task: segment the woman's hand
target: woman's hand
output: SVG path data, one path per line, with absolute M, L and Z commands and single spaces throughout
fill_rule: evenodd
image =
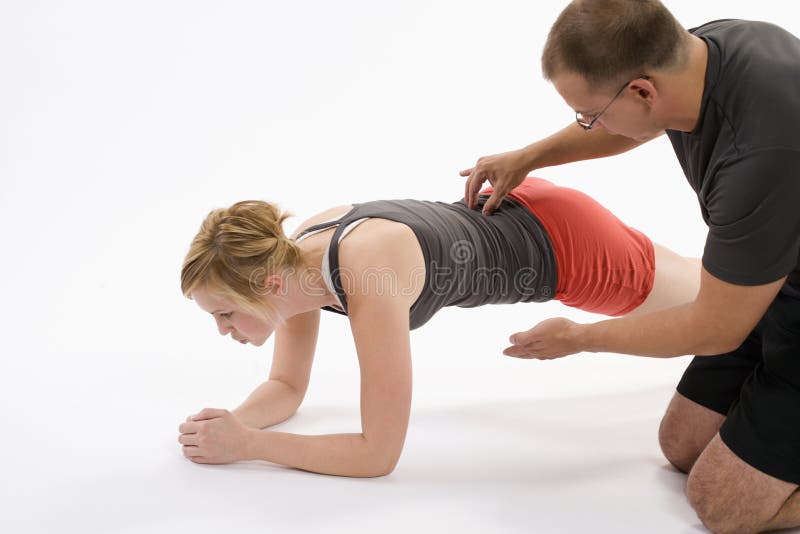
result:
M 494 190 L 484 206 L 483 213 L 488 215 L 499 206 L 502 200 L 511 190 L 520 185 L 532 168 L 530 164 L 530 156 L 525 148 L 490 156 L 481 157 L 474 167 L 461 171 L 459 175 L 468 177 L 465 187 L 465 201 L 470 210 L 476 207 L 479 192 L 484 182 L 488 180 L 493 185 Z
M 178 440 L 183 446 L 183 454 L 193 462 L 207 464 L 224 464 L 249 459 L 248 445 L 250 444 L 252 435 L 256 430 L 247 427 L 240 422 L 237 417 L 227 410 L 221 409 L 205 408 L 197 414 L 187 417 L 186 421 L 179 426 L 180 435 Z

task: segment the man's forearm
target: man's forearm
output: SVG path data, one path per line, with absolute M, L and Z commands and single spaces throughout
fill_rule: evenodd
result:
M 277 380 L 268 380 L 257 387 L 240 406 L 232 411 L 242 423 L 252 428 L 264 428 L 280 423 L 294 414 L 302 401 L 302 396 L 289 385 Z
M 697 310 L 694 303 L 687 304 L 648 314 L 629 316 L 580 326 L 580 343 L 584 350 L 592 352 L 608 352 L 655 357 L 673 357 L 685 355 L 711 355 L 724 353 L 733 350 L 729 336 L 706 325 L 701 314 Z
M 396 459 L 389 458 L 370 444 L 362 434 L 303 435 L 262 430 L 252 432 L 247 448 L 247 459 L 267 461 L 311 472 L 331 475 L 353 477 L 374 477 L 387 475 L 393 469 Z
M 573 162 L 612 156 L 623 153 L 642 144 L 647 141 L 638 141 L 618 135 L 613 135 L 600 128 L 585 131 L 578 125 L 574 123 L 552 135 L 528 146 L 523 149 L 529 157 L 530 168 L 534 169 L 560 165 Z

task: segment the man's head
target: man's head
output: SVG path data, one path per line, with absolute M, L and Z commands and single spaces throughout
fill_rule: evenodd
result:
M 542 57 L 543 75 L 553 82 L 560 94 L 571 107 L 582 114 L 587 123 L 596 118 L 598 124 L 612 132 L 634 138 L 645 137 L 664 127 L 658 123 L 658 107 L 657 74 L 675 74 L 685 68 L 689 58 L 690 35 L 658 0 L 574 0 L 563 10 L 550 31 Z

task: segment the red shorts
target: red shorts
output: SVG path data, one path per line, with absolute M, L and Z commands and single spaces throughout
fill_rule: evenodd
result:
M 586 194 L 570 188 L 560 187 L 540 178 L 527 177 L 522 184 L 510 192 L 508 196 L 527 207 L 541 222 L 549 236 L 556 256 L 558 281 L 555 298 L 564 304 L 587 311 L 612 316 L 624 315 L 642 304 L 652 290 L 655 272 L 655 257 L 653 244 L 644 234 L 626 225 L 605 208 Z M 490 194 L 494 188 L 488 187 L 481 194 Z

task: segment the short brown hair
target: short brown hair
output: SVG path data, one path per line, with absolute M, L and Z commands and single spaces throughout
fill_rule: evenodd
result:
M 573 0 L 561 13 L 550 30 L 542 56 L 543 75 L 550 81 L 559 73 L 570 72 L 581 75 L 590 83 L 610 86 L 655 70 L 682 68 L 685 63 L 688 53 L 688 33 L 659 0 Z

